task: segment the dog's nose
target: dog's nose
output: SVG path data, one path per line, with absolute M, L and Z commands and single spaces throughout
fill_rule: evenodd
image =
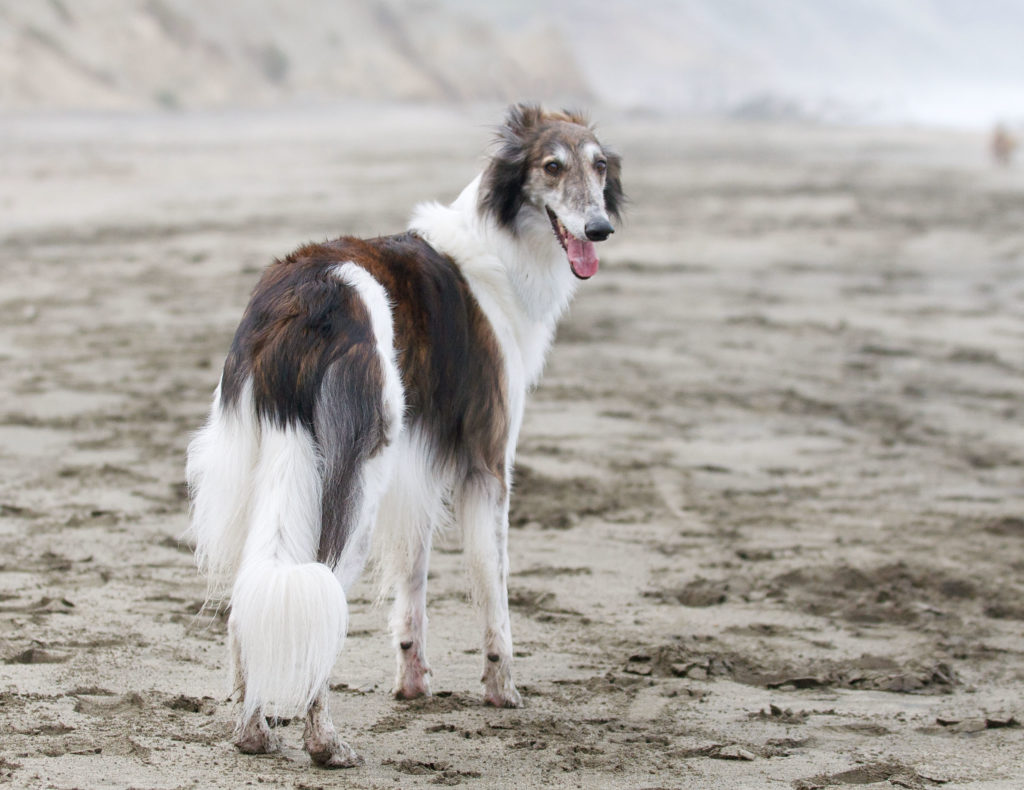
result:
M 614 228 L 607 219 L 601 218 L 587 221 L 585 225 L 585 233 L 589 241 L 605 241 L 610 234 L 614 233 Z

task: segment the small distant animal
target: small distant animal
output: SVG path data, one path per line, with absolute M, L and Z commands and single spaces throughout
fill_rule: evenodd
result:
M 999 123 L 993 130 L 990 142 L 990 152 L 995 163 L 1002 166 L 1006 166 L 1010 164 L 1018 144 L 1017 140 L 1013 136 L 1005 125 Z
M 600 266 L 595 244 L 612 234 L 624 202 L 620 157 L 603 145 L 582 116 L 523 104 L 510 107 L 487 165 L 451 205 L 422 204 L 404 234 L 368 239 L 348 237 L 301 247 L 267 267 L 252 294 L 227 355 L 207 422 L 189 443 L 187 465 L 197 563 L 210 579 L 215 595 L 230 596 L 229 643 L 240 709 L 233 742 L 244 753 L 268 753 L 278 745 L 271 723 L 278 717 L 305 716 L 304 747 L 316 765 L 331 768 L 359 765 L 361 758 L 339 737 L 329 715 L 328 680 L 347 633 L 347 595 L 372 552 L 385 589 L 395 594 L 389 623 L 397 659 L 394 695 L 407 699 L 430 694 L 426 638 L 426 582 L 432 534 L 451 517 L 462 531 L 474 602 L 483 614 L 483 684 L 486 703 L 503 708 L 522 704 L 512 676 L 513 647 L 507 596 L 509 502 L 514 456 L 528 390 L 538 381 L 557 324 L 581 281 L 593 277 Z

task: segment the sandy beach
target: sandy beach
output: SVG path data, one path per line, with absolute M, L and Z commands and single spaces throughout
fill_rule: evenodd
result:
M 394 670 L 385 617 L 368 580 L 351 593 L 351 633 L 332 677 L 332 713 L 343 737 L 366 758 L 363 768 L 328 773 L 311 767 L 297 722 L 283 728 L 282 753 L 248 758 L 232 748 L 224 614 L 202 609 L 205 590 L 185 542 L 184 446 L 202 421 L 231 336 L 262 267 L 304 241 L 401 231 L 417 201 L 451 200 L 478 170 L 500 108 L 351 107 L 280 112 L 7 115 L 0 125 L 0 785 L 21 788 L 347 787 L 588 788 L 1012 788 L 1024 785 L 1024 355 L 1024 168 L 993 168 L 981 134 L 777 124 L 689 122 L 595 115 L 601 134 L 622 153 L 629 212 L 559 331 L 544 379 L 527 407 L 513 495 L 510 594 L 522 710 L 482 706 L 478 624 L 469 604 L 457 535 L 448 536 L 433 553 L 429 600 L 433 698 L 399 703 L 388 694 Z

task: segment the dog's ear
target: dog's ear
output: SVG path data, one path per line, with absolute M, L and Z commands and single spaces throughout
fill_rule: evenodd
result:
M 533 104 L 520 103 L 510 106 L 506 114 L 505 121 L 499 132 L 500 138 L 504 141 L 516 140 L 522 142 L 542 122 L 544 113 L 540 106 Z
M 581 109 L 573 108 L 563 108 L 562 112 L 554 115 L 561 120 L 588 128 L 592 130 L 593 128 L 587 113 Z
M 528 171 L 528 138 L 540 123 L 543 115 L 542 110 L 536 105 L 518 104 L 510 107 L 503 125 L 499 128 L 496 141 L 498 147 L 484 173 L 481 188 L 480 205 L 483 210 L 492 213 L 501 226 L 512 227 L 524 200 L 522 193 Z
M 620 220 L 627 199 L 622 188 L 621 177 L 621 156 L 606 148 L 602 147 L 607 163 L 606 179 L 604 193 L 605 207 L 608 212 L 616 221 Z

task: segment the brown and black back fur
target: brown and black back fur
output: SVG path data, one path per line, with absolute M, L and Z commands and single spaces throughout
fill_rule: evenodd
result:
M 319 561 L 334 564 L 344 548 L 358 495 L 355 475 L 364 461 L 379 452 L 389 433 L 382 397 L 383 372 L 368 311 L 353 287 L 332 274 L 333 268 L 351 261 L 361 266 L 381 284 L 391 300 L 395 347 L 405 397 L 407 426 L 419 429 L 430 439 L 438 464 L 453 465 L 464 475 L 483 472 L 503 481 L 508 422 L 502 359 L 494 334 L 456 264 L 412 232 L 366 240 L 350 237 L 304 246 L 270 266 L 259 281 L 234 338 L 224 368 L 220 395 L 225 406 L 238 406 L 247 380 L 251 380 L 253 405 L 260 420 L 282 427 L 302 426 L 311 433 L 325 460 Z

